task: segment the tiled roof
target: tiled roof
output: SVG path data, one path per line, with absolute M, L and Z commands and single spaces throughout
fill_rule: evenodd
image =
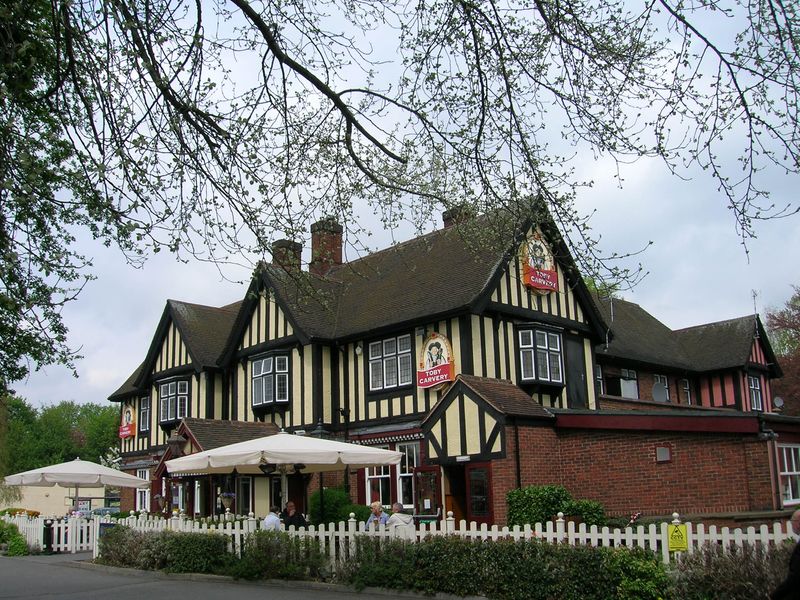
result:
M 324 279 L 305 273 L 288 274 L 282 269 L 272 266 L 268 267 L 269 278 L 304 332 L 310 336 L 333 339 L 365 332 L 467 307 L 484 291 L 504 257 L 505 250 L 488 243 L 477 243 L 469 238 L 469 229 L 454 227 L 436 231 L 333 268 Z M 315 293 L 311 299 L 303 286 L 309 286 Z
M 211 307 L 172 300 L 168 300 L 172 317 L 182 333 L 184 340 L 193 358 L 201 364 L 196 367 L 219 366 L 219 360 L 241 305 L 241 301 L 219 308 Z
M 495 379 L 459 374 L 456 380 L 461 382 L 475 392 L 484 400 L 505 415 L 512 416 L 547 418 L 553 418 L 552 414 L 528 394 L 508 380 Z
M 597 353 L 612 357 L 696 372 L 701 372 L 744 367 L 749 359 L 754 336 L 765 335 L 756 314 L 719 322 L 706 324 L 673 331 L 635 303 L 617 299 L 612 300 L 596 298 L 596 302 L 614 335 L 607 349 L 604 345 L 597 346 Z M 763 339 L 766 352 L 770 354 L 768 341 Z
M 274 423 L 249 422 L 188 418 L 184 418 L 182 422 L 201 447 L 202 450 L 208 450 L 226 445 L 250 440 L 275 434 L 279 432 L 279 428 Z
M 597 353 L 607 356 L 680 369 L 691 369 L 691 362 L 675 333 L 637 304 L 619 299 L 601 298 L 595 295 L 595 301 L 606 323 L 614 336 L 607 348 L 603 345 L 597 347 Z
M 744 317 L 677 330 L 675 334 L 689 357 L 695 370 L 714 370 L 741 367 L 748 361 L 752 347 L 754 337 L 757 333 L 758 325 L 755 314 Z

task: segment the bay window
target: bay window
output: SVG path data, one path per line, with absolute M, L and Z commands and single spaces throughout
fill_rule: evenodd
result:
M 289 403 L 289 356 L 285 354 L 276 354 L 255 359 L 251 362 L 252 370 L 252 406 L 256 407 L 278 403 Z
M 532 329 L 519 330 L 519 337 L 521 376 L 522 381 L 536 381 L 558 383 L 563 383 L 563 368 L 561 334 L 546 330 Z
M 368 349 L 369 371 L 369 390 L 373 392 L 413 384 L 413 371 L 411 347 L 411 336 L 407 335 L 393 337 L 369 343 Z

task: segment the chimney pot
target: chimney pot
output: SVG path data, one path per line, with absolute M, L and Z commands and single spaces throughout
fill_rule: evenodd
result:
M 460 204 L 446 210 L 442 214 L 443 224 L 445 229 L 466 221 L 471 217 L 472 213 L 471 208 L 465 204 Z

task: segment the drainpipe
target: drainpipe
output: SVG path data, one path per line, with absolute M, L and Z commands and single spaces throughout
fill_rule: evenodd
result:
M 770 481 L 773 498 L 773 508 L 779 511 L 782 507 L 782 501 L 778 469 L 777 441 L 778 435 L 773 430 L 766 428 L 766 424 L 762 413 L 758 415 L 759 427 L 758 439 L 766 442 L 767 446 L 768 460 L 768 465 L 770 476 Z
M 516 486 L 518 489 L 521 488 L 521 476 L 520 453 L 519 436 L 518 423 L 516 418 L 514 418 L 515 451 L 516 469 Z

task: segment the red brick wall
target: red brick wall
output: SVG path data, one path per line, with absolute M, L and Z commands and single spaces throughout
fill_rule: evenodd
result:
M 548 484 L 564 485 L 575 498 L 599 500 L 608 514 L 626 516 L 634 512 L 650 514 L 732 512 L 774 509 L 766 442 L 724 434 L 550 429 L 526 426 L 520 427 L 521 471 L 521 486 Z M 516 460 L 513 425 L 506 428 L 507 458 L 492 462 L 495 522 L 506 523 L 506 493 L 516 487 Z M 657 446 L 670 448 L 671 461 L 656 463 Z

